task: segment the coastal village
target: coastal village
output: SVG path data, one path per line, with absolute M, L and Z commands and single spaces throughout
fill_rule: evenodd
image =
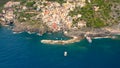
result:
M 2 14 L 0 14 L 1 16 L 1 21 L 4 21 L 0 24 L 10 24 L 14 22 L 14 24 L 16 24 L 15 20 L 17 19 L 14 19 L 21 16 L 17 14 L 19 13 L 25 12 L 25 14 L 33 15 L 34 16 L 30 17 L 30 21 L 32 19 L 38 21 L 36 20 L 40 20 L 38 19 L 42 20 L 42 23 L 46 25 L 50 30 L 55 31 L 59 31 L 65 29 L 71 29 L 72 25 L 73 25 L 72 22 L 73 19 L 71 16 L 68 16 L 68 13 L 76 7 L 74 6 L 78 6 L 83 7 L 85 6 L 85 0 L 77 1 L 67 0 L 67 2 L 65 3 L 63 3 L 62 7 L 59 3 L 55 2 L 46 1 L 42 0 L 44 1 L 36 1 L 35 4 L 31 7 L 28 8 L 28 7 L 24 5 L 20 5 L 20 2 L 16 2 L 12 1 L 7 2 L 4 6 L 4 9 L 2 10 Z M 79 28 L 80 27 L 82 27 L 86 26 L 86 22 L 82 20 L 78 23 Z M 27 22 L 25 21 L 29 18 L 25 17 L 19 18 L 19 19 L 24 21 L 22 22 Z M 81 14 L 78 14 L 78 15 L 74 17 L 75 18 L 81 17 Z M 36 8 L 37 9 L 33 9 L 33 6 L 35 6 Z M 73 2 L 74 3 L 69 3 L 69 2 Z M 15 13 L 16 11 L 17 13 L 16 15 Z M 21 22 L 20 22 L 21 24 L 23 23 Z M 32 2 L 34 1 L 29 1 Z M 47 5 L 44 5 L 45 4 Z
M 104 7 L 104 6 L 98 3 L 99 4 L 93 4 L 97 2 L 94 0 L 55 0 L 22 0 L 18 1 L 10 0 L 12 1 L 8 1 L 2 8 L 0 15 L 0 22 L 3 26 L 6 25 L 12 25 L 13 27 L 12 31 L 13 30 L 15 32 L 21 32 L 25 31 L 30 32 L 36 32 L 40 34 L 41 35 L 45 33 L 46 32 L 54 32 L 63 31 L 66 36 L 75 38 L 78 37 L 80 38 L 81 36 L 83 37 L 90 36 L 88 37 L 103 36 L 109 36 L 117 34 L 120 34 L 119 26 L 120 21 L 119 20 L 120 16 L 119 11 L 120 5 L 115 2 L 116 3 L 112 5 L 112 4 L 113 3 L 108 1 L 110 0 L 100 0 L 100 2 L 104 2 L 105 3 L 103 4 L 108 6 L 105 8 Z M 110 8 L 107 10 L 112 10 L 108 16 L 108 12 L 110 11 L 103 12 L 102 8 L 104 8 L 106 10 L 106 8 Z M 88 13 L 84 13 L 86 12 L 87 9 L 88 11 Z M 102 13 L 103 15 L 105 17 L 102 17 Z M 109 19 L 109 20 L 106 18 L 107 16 Z M 107 4 L 106 4 L 107 2 L 109 3 Z M 115 26 L 112 25 L 116 24 L 115 25 Z M 86 8 L 85 10 L 83 9 Z M 117 8 L 119 9 L 114 9 Z M 117 12 L 114 11 L 116 10 Z M 113 28 L 116 27 L 118 28 Z M 116 7 L 113 7 L 114 6 Z M 90 17 L 91 16 L 93 17 Z M 78 39 L 77 40 L 78 42 Z M 75 43 L 75 40 L 74 41 Z

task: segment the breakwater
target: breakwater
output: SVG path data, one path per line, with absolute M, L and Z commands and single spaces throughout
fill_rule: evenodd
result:
M 78 42 L 83 38 L 78 37 L 80 38 L 76 37 L 74 37 L 68 40 L 41 40 L 41 43 L 48 44 L 63 44 L 61 45 L 68 44 Z

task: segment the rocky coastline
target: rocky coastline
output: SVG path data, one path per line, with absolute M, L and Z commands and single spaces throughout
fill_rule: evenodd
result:
M 0 24 L 3 26 L 8 25 L 14 27 L 12 28 L 13 32 L 17 33 L 22 32 L 31 32 L 29 33 L 35 32 L 41 35 L 47 32 L 52 32 L 63 31 L 65 36 L 72 38 L 69 40 L 41 40 L 42 43 L 53 44 L 67 44 L 77 42 L 86 37 L 92 37 L 90 38 L 99 37 L 104 37 L 108 36 L 110 37 L 116 35 L 120 35 L 120 24 L 119 22 L 113 25 L 107 26 L 101 28 L 97 28 L 87 27 L 87 23 L 86 21 L 81 19 L 77 24 L 73 24 L 74 19 L 81 18 L 82 16 L 83 15 L 79 14 L 73 17 L 69 16 L 69 12 L 76 8 L 76 6 L 79 7 L 83 8 L 86 4 L 85 0 L 77 1 L 78 0 L 72 1 L 66 0 L 66 3 L 63 3 L 62 6 L 57 2 L 45 1 L 40 1 L 34 0 L 36 1 L 29 1 L 25 3 L 22 4 L 21 1 L 9 1 L 5 4 L 1 13 L 0 14 Z M 94 11 L 97 12 L 99 9 L 99 7 L 97 6 L 92 6 L 94 7 Z M 89 0 L 89 4 L 90 3 L 92 2 Z M 119 17 L 118 14 L 117 17 Z M 113 10 L 113 7 L 112 8 Z

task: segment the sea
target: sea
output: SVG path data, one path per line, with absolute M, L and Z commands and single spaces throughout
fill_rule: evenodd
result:
M 105 38 L 92 39 L 92 43 L 87 43 L 89 42 L 85 39 L 84 39 L 79 42 L 74 43 L 65 45 L 55 45 L 57 44 L 52 45 L 48 44 L 44 44 L 40 42 L 43 39 L 56 39 L 63 40 L 69 39 L 69 38 L 63 35 L 62 32 L 52 33 L 47 33 L 41 36 L 36 34 L 37 33 L 30 34 L 26 32 L 25 32 L 14 34 L 12 30 L 8 27 L 0 27 L 0 68 L 120 68 L 120 40 L 119 38 L 115 39 Z M 64 52 L 67 52 L 67 56 L 64 56 Z M 120 37 L 119 35 L 118 37 Z

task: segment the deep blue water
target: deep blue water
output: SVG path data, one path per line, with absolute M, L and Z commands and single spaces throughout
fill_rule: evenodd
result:
M 13 34 L 11 30 L 7 28 L 3 27 L 1 28 L 0 29 L 0 68 L 120 68 L 120 40 L 118 39 L 115 40 L 111 39 L 95 39 L 94 38 L 93 43 L 89 44 L 86 40 L 83 40 L 80 42 L 75 43 L 66 45 L 51 45 L 43 44 L 39 41 L 42 39 L 63 39 L 69 39 L 59 34 L 61 33 L 47 34 L 42 35 L 44 36 L 39 36 L 35 34 L 29 34 L 25 32 L 23 33 L 17 34 Z M 63 52 L 66 51 L 68 52 L 68 56 L 64 57 Z

